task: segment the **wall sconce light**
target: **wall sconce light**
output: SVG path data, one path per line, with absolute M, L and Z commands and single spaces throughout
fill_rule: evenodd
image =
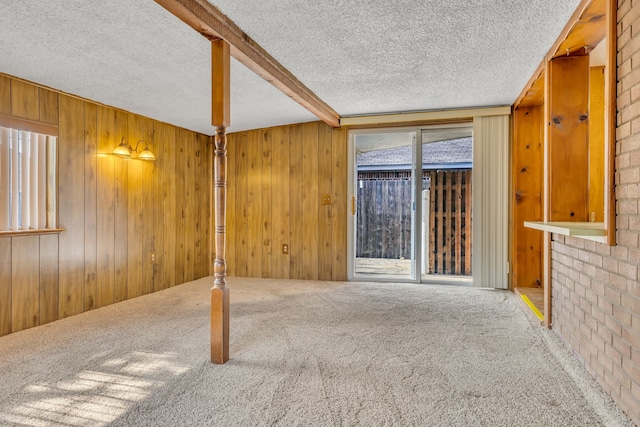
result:
M 142 140 L 138 141 L 135 148 L 132 148 L 127 142 L 125 137 L 123 137 L 120 144 L 113 150 L 112 154 L 123 158 L 132 159 L 148 160 L 151 161 L 156 160 L 155 156 L 150 150 L 146 141 Z M 137 151 L 141 143 L 145 144 L 143 151 Z

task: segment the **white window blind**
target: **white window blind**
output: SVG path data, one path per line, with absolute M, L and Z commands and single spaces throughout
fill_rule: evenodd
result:
M 0 127 L 0 231 L 8 231 L 50 229 L 56 227 L 55 208 L 55 191 L 56 137 L 22 130 Z

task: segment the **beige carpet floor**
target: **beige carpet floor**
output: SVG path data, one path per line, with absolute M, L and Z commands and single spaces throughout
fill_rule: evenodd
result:
M 448 286 L 368 283 L 339 283 L 231 278 L 231 360 L 223 366 L 209 364 L 209 278 L 201 280 L 0 338 L 0 425 L 31 426 L 424 426 L 623 426 L 632 425 L 552 333 L 531 322 L 511 292 Z

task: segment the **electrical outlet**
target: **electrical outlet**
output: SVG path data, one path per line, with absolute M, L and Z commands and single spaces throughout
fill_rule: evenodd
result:
M 155 252 L 151 252 L 151 263 L 154 263 L 155 261 Z
M 332 203 L 332 201 L 331 194 L 323 194 L 322 197 L 322 205 L 331 205 Z
M 282 247 L 282 253 L 284 254 L 288 254 L 289 252 L 289 248 L 288 244 L 283 244 Z

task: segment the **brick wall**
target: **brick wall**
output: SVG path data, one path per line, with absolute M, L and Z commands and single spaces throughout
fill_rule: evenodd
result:
M 589 371 L 635 423 L 640 425 L 640 286 L 638 279 L 640 260 L 640 17 L 640 5 L 631 0 L 618 0 L 618 114 L 616 150 L 616 209 L 617 247 L 581 239 L 554 235 L 552 249 L 553 328 L 567 343 Z

